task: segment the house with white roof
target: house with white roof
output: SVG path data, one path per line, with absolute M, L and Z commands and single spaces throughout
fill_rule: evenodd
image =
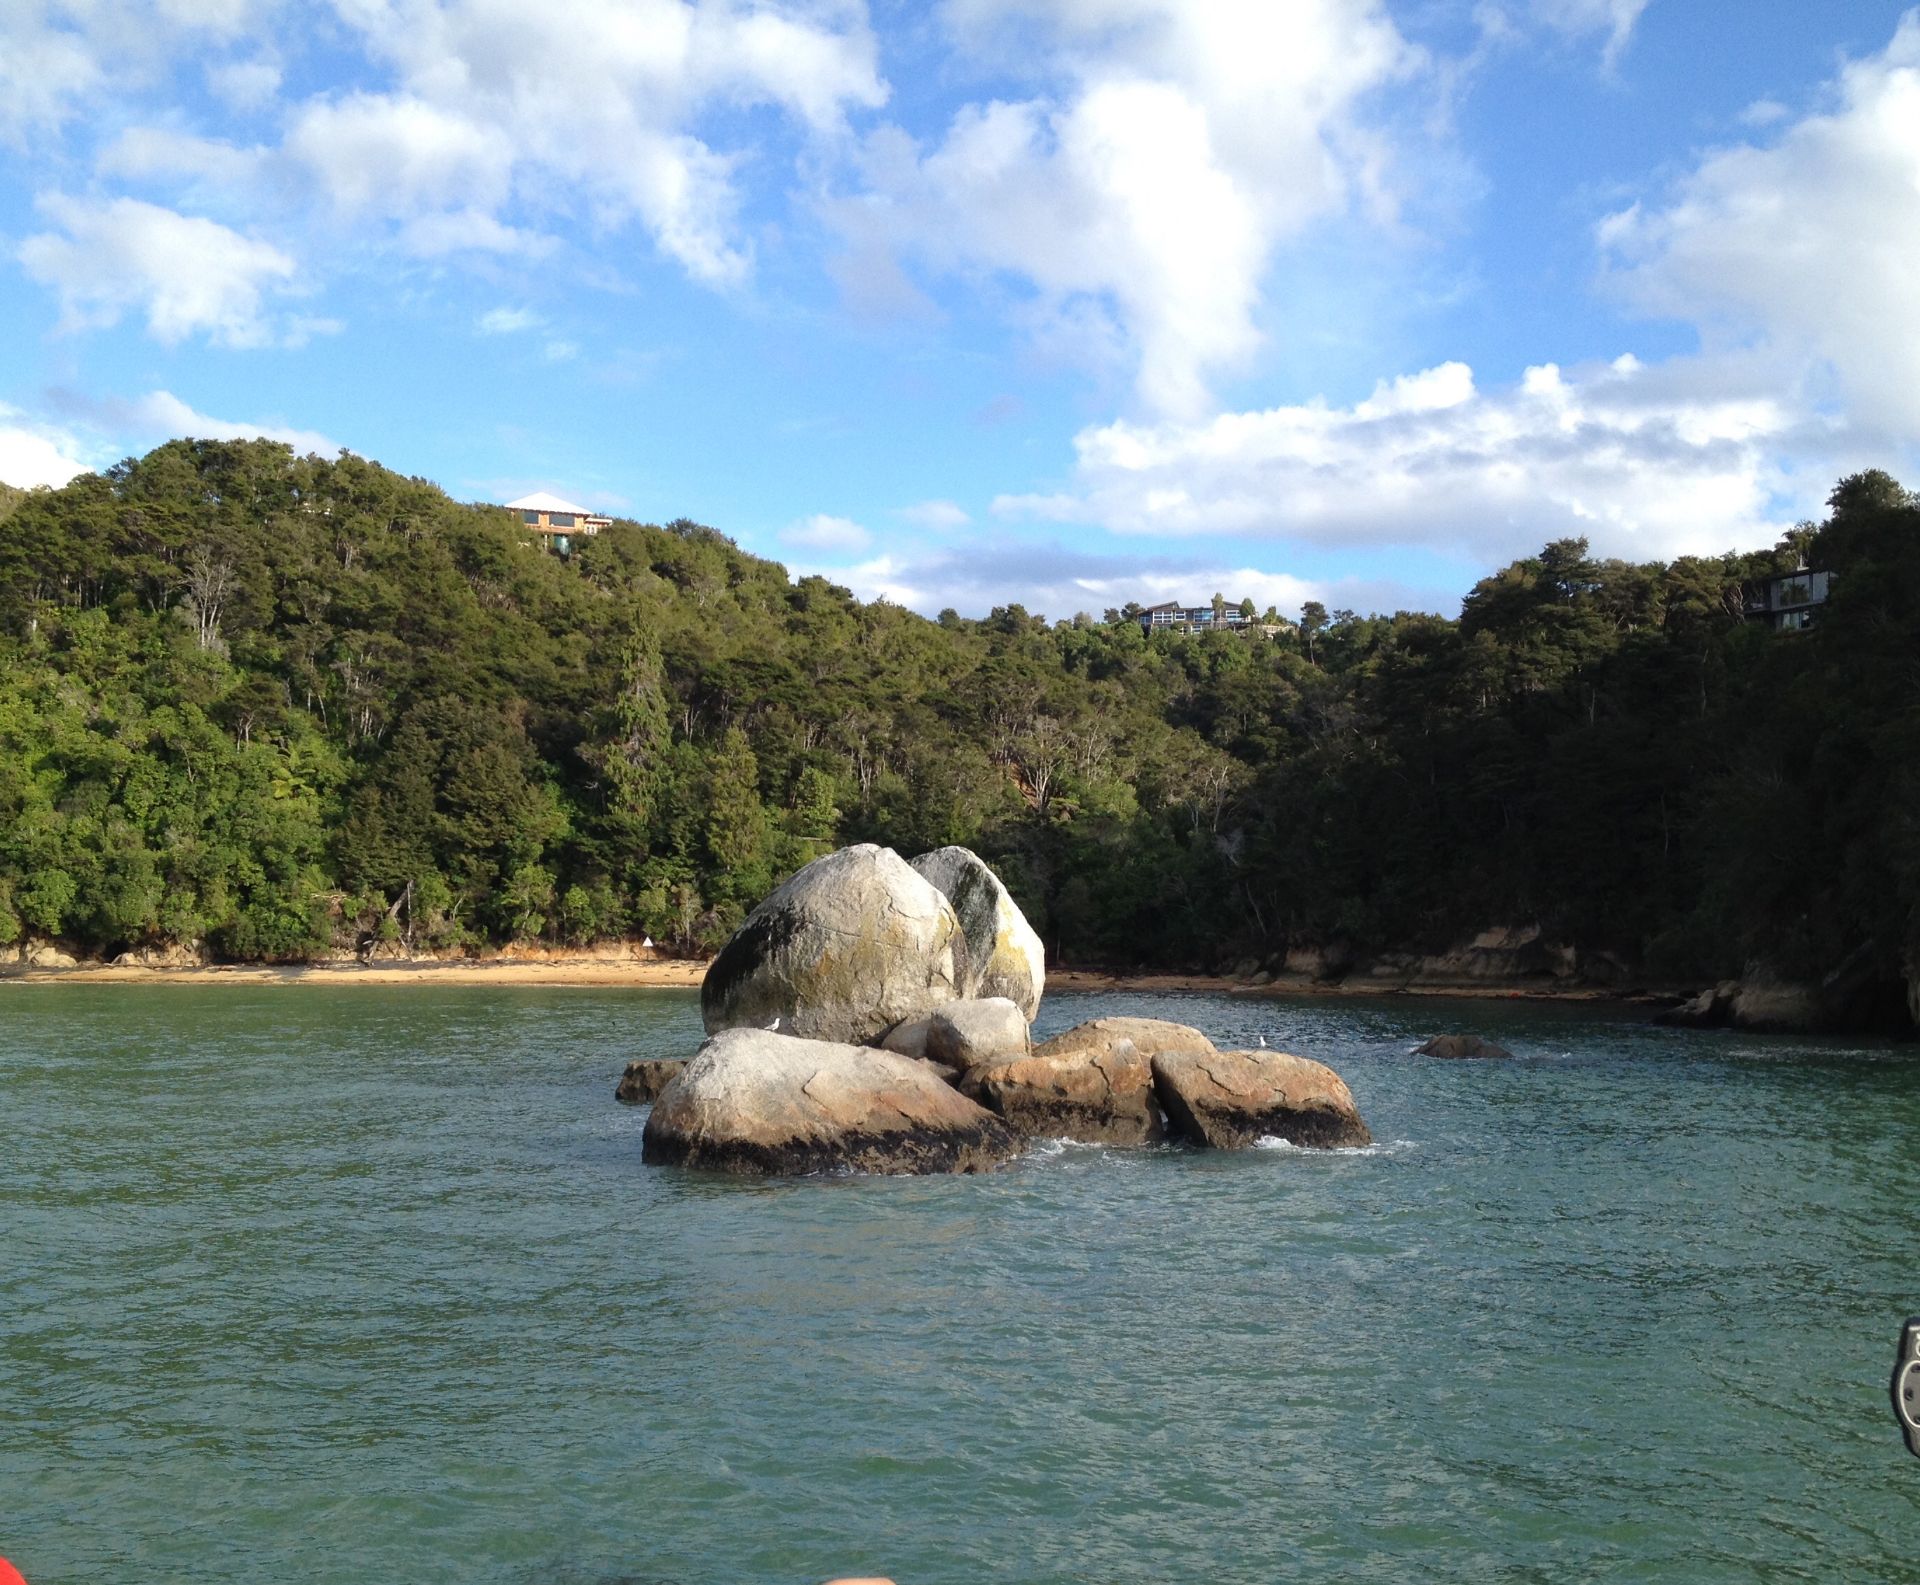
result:
M 537 492 L 507 504 L 507 509 L 518 514 L 523 524 L 546 538 L 554 550 L 563 555 L 569 553 L 574 535 L 590 537 L 609 525 L 612 520 L 547 492 Z

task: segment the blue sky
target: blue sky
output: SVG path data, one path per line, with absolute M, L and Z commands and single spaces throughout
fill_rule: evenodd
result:
M 0 8 L 0 479 L 51 483 L 179 434 L 274 434 L 306 449 L 347 448 L 481 501 L 543 488 L 642 519 L 699 518 L 756 551 L 931 612 L 1019 601 L 1054 616 L 1161 597 L 1449 610 L 1484 571 L 1566 533 L 1636 560 L 1764 545 L 1819 506 L 1841 473 L 1879 465 L 1920 483 L 1920 13 L 1875 0 L 1711 6 L 1672 0 L 357 0 L 20 0 Z

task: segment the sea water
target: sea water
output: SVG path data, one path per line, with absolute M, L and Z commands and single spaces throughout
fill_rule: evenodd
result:
M 625 1059 L 691 1051 L 698 1007 L 685 991 L 0 986 L 0 1543 L 35 1585 L 429 1582 L 517 1585 L 735 1585 L 887 1572 L 904 1585 L 1056 1582 L 1920 1579 L 1920 1463 L 1902 1449 L 1885 1391 L 1899 1324 L 1920 1302 L 1920 1056 L 1913 1049 L 1655 1030 L 1631 1013 L 1535 1004 L 1055 995 L 1041 1029 L 1117 1012 L 1195 1023 L 1222 1045 L 1268 1043 L 1329 1061 L 1345 1075 L 1379 1142 L 1368 1151 L 1130 1152 L 1042 1143 L 1006 1172 L 980 1178 L 735 1181 L 640 1165 L 644 1113 L 611 1098 Z M 1442 1063 L 1408 1053 L 1440 1030 L 1496 1037 L 1516 1060 Z

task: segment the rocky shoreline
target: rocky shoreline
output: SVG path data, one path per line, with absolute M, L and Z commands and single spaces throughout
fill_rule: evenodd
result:
M 1139 972 L 1092 967 L 1053 968 L 1047 978 L 1055 990 L 1153 994 L 1195 993 L 1283 997 L 1487 999 L 1589 1003 L 1641 1010 L 1656 1021 L 1677 1026 L 1791 1034 L 1868 1034 L 1912 1039 L 1920 1030 L 1920 975 L 1907 982 L 1862 984 L 1843 971 L 1820 982 L 1796 981 L 1755 965 L 1745 976 L 1702 988 L 1696 983 L 1658 983 L 1628 973 L 1609 955 L 1587 959 L 1537 944 L 1534 931 L 1490 931 L 1443 953 L 1392 953 L 1354 962 L 1337 952 L 1295 950 L 1272 965 L 1240 964 L 1232 974 Z M 579 948 L 519 946 L 479 955 L 345 956 L 294 964 L 213 964 L 200 951 L 180 947 L 123 953 L 110 962 L 77 958 L 55 943 L 34 941 L 0 950 L 0 984 L 256 984 L 698 988 L 713 960 L 672 956 L 644 942 L 614 941 Z

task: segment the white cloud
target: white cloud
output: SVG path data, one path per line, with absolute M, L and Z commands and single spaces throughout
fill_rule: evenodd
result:
M 1744 145 L 1711 151 L 1683 178 L 1665 206 L 1635 206 L 1606 219 L 1599 234 L 1619 288 L 1639 308 L 1700 323 L 1718 341 L 1764 346 L 1790 370 L 1817 359 L 1837 374 L 1854 420 L 1913 440 L 1920 432 L 1920 229 L 1920 12 L 1909 12 L 1883 53 L 1845 65 L 1833 89 L 1834 108 L 1787 125 L 1769 146 Z
M 500 306 L 483 313 L 476 323 L 476 327 L 482 334 L 493 335 L 511 334 L 538 328 L 544 323 L 542 316 L 530 309 Z
M 1649 0 L 1531 0 L 1531 10 L 1538 19 L 1561 33 L 1575 36 L 1603 31 L 1608 35 L 1604 50 L 1604 59 L 1610 67 L 1623 51 L 1641 14 L 1646 8 Z
M 816 514 L 783 530 L 780 535 L 782 542 L 790 546 L 828 553 L 859 552 L 871 546 L 873 537 L 870 531 L 858 523 L 845 517 L 826 514 Z
M 968 526 L 972 521 L 971 515 L 951 500 L 934 499 L 899 508 L 895 515 L 919 528 L 937 532 L 949 532 Z
M 1305 600 L 1318 599 L 1330 607 L 1372 611 L 1452 608 L 1454 596 L 1377 579 L 1317 580 L 1219 560 L 1216 556 L 1108 555 L 1002 537 L 978 551 L 945 547 L 894 550 L 850 566 L 794 565 L 795 576 L 817 573 L 867 599 L 884 598 L 931 616 L 948 607 L 970 617 L 984 616 L 994 607 L 1016 604 L 1056 620 L 1084 611 L 1097 619 L 1134 601 L 1147 606 L 1167 600 L 1203 605 L 1217 590 L 1235 605 L 1249 597 L 1263 613 L 1270 605 L 1291 619 Z
M 91 466 L 81 459 L 88 451 L 78 438 L 62 430 L 30 421 L 17 409 L 0 402 L 0 481 L 20 488 L 59 487 Z
M 264 57 L 250 59 L 209 64 L 204 70 L 209 89 L 231 108 L 243 112 L 259 110 L 270 104 L 280 90 L 283 72 L 277 63 Z
M 1010 278 L 1035 294 L 1039 327 L 1079 343 L 1119 344 L 1133 363 L 1139 395 L 1153 408 L 1189 416 L 1205 408 L 1210 378 L 1244 364 L 1261 340 L 1256 322 L 1262 278 L 1277 246 L 1319 219 L 1359 206 L 1381 215 L 1393 207 L 1383 184 L 1384 145 L 1357 114 L 1361 96 L 1413 68 L 1417 58 L 1374 0 L 1305 0 L 1257 6 L 1183 4 L 1168 0 L 950 0 L 944 15 L 963 47 L 1018 63 L 1040 61 L 1057 90 L 1020 100 L 965 105 L 936 146 L 924 150 L 893 128 L 872 135 L 861 152 L 862 191 L 830 203 L 829 211 L 869 278 L 875 252 L 892 247 L 938 272 Z
M 80 32 L 56 23 L 50 5 L 17 0 L 0 10 L 0 139 L 19 144 L 27 133 L 57 126 L 72 113 L 74 102 L 97 88 L 106 79 L 91 42 Z
M 501 213 L 516 192 L 600 230 L 639 220 L 660 250 L 700 281 L 723 286 L 744 280 L 752 260 L 738 223 L 740 156 L 702 142 L 693 125 L 711 107 L 773 106 L 815 138 L 836 139 L 848 109 L 882 104 L 876 45 L 861 7 L 778 0 L 747 8 L 730 0 L 555 0 L 534 9 L 469 0 L 404 5 L 361 0 L 344 11 L 369 54 L 398 73 L 401 90 L 308 108 L 289 141 L 339 203 L 420 221 L 440 207 L 510 225 Z M 480 229 L 469 219 L 463 246 L 474 246 Z
M 555 338 L 547 340 L 543 348 L 543 357 L 550 363 L 561 363 L 573 361 L 578 355 L 580 350 L 577 343 L 567 340 Z
M 398 218 L 453 209 L 490 211 L 506 198 L 515 150 L 507 132 L 459 109 L 438 107 L 413 96 L 357 93 L 335 101 L 312 101 L 299 112 L 286 138 L 285 151 L 312 172 L 331 201 L 348 214 L 377 214 Z
M 126 129 L 102 150 L 96 160 L 96 170 L 103 175 L 137 179 L 178 178 L 236 186 L 254 180 L 263 158 L 263 150 L 239 148 L 224 142 L 160 127 L 134 127 Z
M 194 438 L 220 440 L 246 440 L 262 438 L 283 442 L 300 454 L 338 455 L 342 448 L 326 435 L 269 420 L 228 420 L 200 412 L 170 392 L 158 390 L 132 401 L 112 401 L 99 405 L 100 416 L 122 434 L 153 442 L 169 438 Z
M 1796 398 L 1769 394 L 1765 369 L 1681 361 L 1649 370 L 1625 356 L 1613 364 L 1567 374 L 1550 364 L 1530 369 L 1518 387 L 1481 393 L 1464 364 L 1450 364 L 1382 385 L 1352 408 L 1313 403 L 1220 415 L 1200 423 L 1114 423 L 1080 433 L 1073 487 L 1056 495 L 1005 496 L 994 504 L 1001 515 L 1100 524 L 1120 533 L 1158 535 L 1237 534 L 1277 540 L 1358 546 L 1416 545 L 1496 560 L 1528 552 L 1555 536 L 1584 535 L 1600 553 L 1647 559 L 1769 542 L 1824 491 L 1842 443 L 1829 425 L 1807 419 Z
M 107 100 L 108 120 L 123 110 L 129 90 L 166 78 L 176 59 L 202 57 L 243 32 L 252 20 L 253 0 L 7 0 L 0 4 L 0 141 L 27 147 L 28 134 L 44 133 L 85 117 L 82 112 Z
M 527 229 L 508 226 L 484 212 L 469 209 L 419 216 L 407 222 L 400 230 L 399 241 L 404 250 L 421 258 L 437 258 L 467 252 L 538 258 L 550 254 L 559 246 L 555 239 Z
M 111 326 L 130 310 L 144 312 L 150 334 L 169 346 L 201 332 L 216 342 L 236 347 L 263 346 L 277 339 L 266 294 L 287 288 L 295 273 L 294 261 L 278 249 L 211 221 L 132 199 L 78 200 L 55 194 L 42 196 L 37 206 L 61 231 L 31 235 L 17 250 L 28 276 L 56 291 L 61 302 L 63 329 Z

